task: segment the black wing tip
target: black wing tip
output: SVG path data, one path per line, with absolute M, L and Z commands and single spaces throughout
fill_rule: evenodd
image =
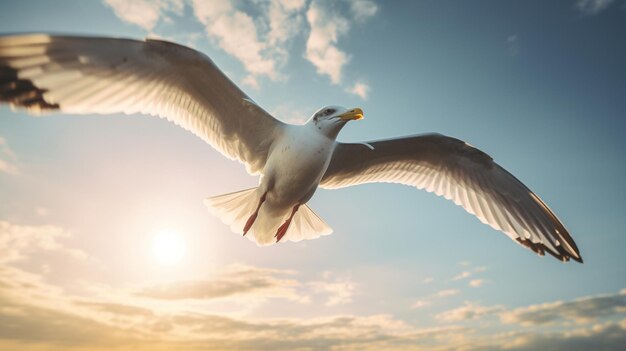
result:
M 583 260 L 581 255 L 577 252 L 573 254 L 565 250 L 563 247 L 559 246 L 557 248 L 558 253 L 553 251 L 541 243 L 534 243 L 528 239 L 517 238 L 517 242 L 521 245 L 529 249 L 534 252 L 540 256 L 545 256 L 546 252 L 560 261 L 565 263 L 570 261 L 570 259 L 583 264 Z
M 60 104 L 50 102 L 45 100 L 44 95 L 47 90 L 37 87 L 31 80 L 19 78 L 17 70 L 0 61 L 0 103 L 7 103 L 13 106 L 42 111 L 47 110 L 60 110 Z

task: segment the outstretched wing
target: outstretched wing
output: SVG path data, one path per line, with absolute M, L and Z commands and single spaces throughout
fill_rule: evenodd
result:
M 450 200 L 495 229 L 503 232 L 515 241 L 541 255 L 547 252 L 561 260 L 567 261 L 571 258 L 582 263 L 578 248 L 564 226 L 542 200 L 511 174 L 494 162 L 490 156 L 460 140 L 437 134 L 430 134 L 396 139 L 375 141 L 361 144 L 350 144 L 338 143 L 329 166 L 320 184 L 324 188 L 337 188 L 366 183 L 378 182 L 399 183 L 416 187 L 436 194 Z
M 6 102 L 15 107 L 22 107 L 33 113 L 56 111 L 73 114 L 141 113 L 165 118 L 197 135 L 229 158 L 238 160 L 245 164 L 250 173 L 256 173 L 264 167 L 269 147 L 274 137 L 284 126 L 253 102 L 216 67 L 208 57 L 192 49 L 173 43 L 157 40 L 140 41 L 125 39 L 36 35 L 0 36 L 0 102 Z

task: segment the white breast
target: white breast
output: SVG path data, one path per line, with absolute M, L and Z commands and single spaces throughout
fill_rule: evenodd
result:
M 287 130 L 285 134 L 277 140 L 271 151 L 263 172 L 261 187 L 268 190 L 268 203 L 274 207 L 283 207 L 290 208 L 296 204 L 308 201 L 316 189 L 329 163 L 335 143 L 323 135 L 306 126 L 293 126 Z

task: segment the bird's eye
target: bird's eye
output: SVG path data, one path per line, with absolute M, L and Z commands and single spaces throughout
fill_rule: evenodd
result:
M 333 109 L 326 109 L 324 112 L 325 115 L 329 115 L 335 112 L 335 110 Z

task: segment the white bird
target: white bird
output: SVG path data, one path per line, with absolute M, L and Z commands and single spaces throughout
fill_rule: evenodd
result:
M 174 43 L 150 39 L 143 41 L 123 39 L 40 35 L 0 36 L 0 101 L 38 113 L 57 111 L 70 114 L 141 113 L 165 118 L 197 135 L 227 157 L 242 162 L 250 174 L 261 174 L 259 187 L 205 199 L 206 206 L 237 233 L 241 233 L 260 245 L 315 238 L 333 231 L 306 204 L 318 187 L 333 189 L 371 182 L 401 183 L 444 196 L 495 229 L 503 232 L 515 241 L 541 255 L 546 252 L 563 261 L 573 259 L 582 263 L 582 258 L 576 245 L 563 225 L 541 199 L 483 152 L 460 140 L 437 134 L 421 135 L 359 143 L 342 143 L 335 140 L 346 122 L 363 118 L 363 110 L 331 106 L 319 109 L 305 125 L 292 125 L 278 121 L 256 104 L 223 74 L 208 57 L 194 50 Z

